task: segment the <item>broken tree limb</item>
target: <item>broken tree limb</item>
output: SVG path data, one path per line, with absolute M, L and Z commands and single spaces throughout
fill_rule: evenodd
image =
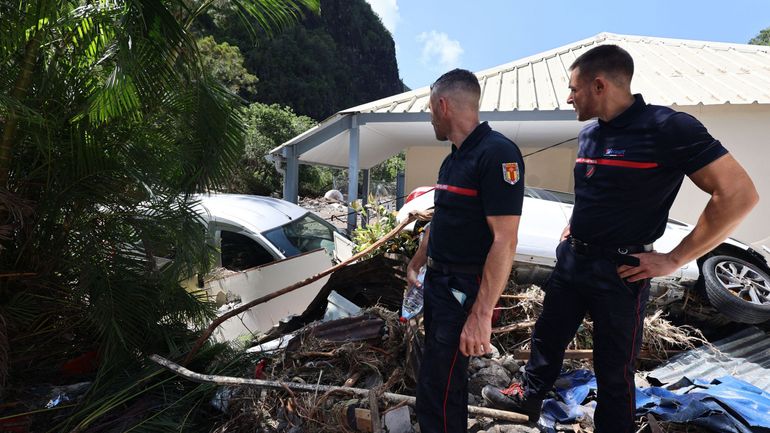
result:
M 399 233 L 405 227 L 409 224 L 419 219 L 426 220 L 430 219 L 433 210 L 425 212 L 416 212 L 410 213 L 408 217 L 388 233 L 369 247 L 346 260 L 315 275 L 279 290 L 251 301 L 216 318 L 208 327 L 198 339 L 183 361 L 183 365 L 187 365 L 197 353 L 203 345 L 210 337 L 214 330 L 225 321 L 242 313 L 258 305 L 305 286 L 354 262 L 375 250 Z
M 522 294 L 517 294 L 513 295 L 507 294 L 503 294 L 499 297 L 502 299 L 522 300 L 526 300 L 535 299 L 535 297 L 530 295 Z
M 371 414 L 371 425 L 373 433 L 382 433 L 382 429 L 380 421 L 380 415 L 378 403 L 378 398 L 376 390 L 372 389 L 369 391 L 368 398 L 369 406 Z
M 492 333 L 501 333 L 508 332 L 525 329 L 533 327 L 535 325 L 535 321 L 523 321 L 500 327 L 492 329 Z
M 322 391 L 328 393 L 336 393 L 355 396 L 362 398 L 369 398 L 371 390 L 358 388 L 326 385 L 317 385 L 301 383 L 239 378 L 228 376 L 199 374 L 158 355 L 153 353 L 149 358 L 156 363 L 184 378 L 199 383 L 210 383 L 229 386 L 252 386 L 264 388 L 284 390 L 288 389 L 294 392 L 311 392 Z M 512 412 L 474 406 L 468 406 L 468 414 L 482 416 L 517 423 L 528 423 L 528 416 Z M 415 397 L 385 392 L 377 395 L 385 401 L 396 403 L 402 403 L 407 405 L 414 406 L 416 401 Z

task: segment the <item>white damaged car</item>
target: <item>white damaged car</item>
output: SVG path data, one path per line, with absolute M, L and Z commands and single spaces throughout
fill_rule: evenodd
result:
M 759 323 L 770 320 L 770 267 L 762 255 L 745 244 L 729 237 L 706 255 L 681 267 L 673 274 L 653 279 L 653 285 L 662 286 L 674 284 L 686 287 L 703 287 L 711 304 L 729 319 L 743 323 Z M 526 187 L 521 220 L 518 235 L 518 243 L 514 268 L 518 282 L 541 284 L 547 278 L 556 262 L 555 252 L 562 231 L 570 219 L 574 203 L 574 194 L 537 188 Z M 665 252 L 672 250 L 693 229 L 692 225 L 669 219 L 663 236 L 654 243 L 655 250 Z M 434 205 L 434 190 L 423 187 L 410 194 L 410 200 L 398 211 L 397 221 L 403 221 L 411 211 L 431 209 Z

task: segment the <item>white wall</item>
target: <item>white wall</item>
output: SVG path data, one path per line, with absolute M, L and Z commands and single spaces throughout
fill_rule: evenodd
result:
M 526 175 L 525 180 L 527 186 L 538 187 L 562 191 L 572 191 L 574 187 L 574 181 L 572 175 L 572 168 L 574 164 L 577 148 L 573 143 L 571 146 L 555 148 L 525 158 Z M 426 146 L 409 148 L 406 152 L 405 191 L 407 193 L 420 186 L 435 185 L 441 163 L 449 152 L 449 147 Z M 521 151 L 523 155 L 536 151 L 536 148 L 521 147 Z
M 566 144 L 561 147 L 552 148 L 524 158 L 525 166 L 525 182 L 527 186 L 536 187 L 560 191 L 574 191 L 574 184 L 573 169 L 576 157 L 577 149 L 576 144 L 567 145 Z M 539 150 L 535 148 L 521 147 L 522 155 L 526 155 Z
M 735 238 L 752 243 L 759 252 L 763 244 L 770 247 L 770 175 L 768 171 L 770 167 L 770 105 L 721 105 L 720 106 L 674 107 L 676 109 L 690 113 L 700 120 L 714 137 L 718 139 L 744 167 L 752 178 L 760 195 L 759 204 L 733 234 Z M 694 224 L 708 199 L 708 195 L 699 190 L 690 180 L 686 179 L 670 213 L 672 217 Z
M 405 171 L 405 193 L 407 194 L 416 188 L 422 186 L 431 186 L 435 185 L 438 177 L 438 171 L 443 160 L 450 151 L 450 144 L 447 142 L 446 146 L 439 147 L 435 146 L 419 146 L 411 147 L 406 150 L 405 160 L 406 164 Z

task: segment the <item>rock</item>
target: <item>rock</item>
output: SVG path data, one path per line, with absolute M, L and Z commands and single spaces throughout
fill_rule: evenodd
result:
M 406 406 L 402 406 L 398 408 L 384 413 L 384 427 L 388 433 L 412 433 L 412 428 L 409 408 Z
M 470 433 L 478 433 L 482 428 L 478 420 L 474 418 L 469 418 L 467 426 L 467 432 Z
M 328 191 L 324 194 L 324 198 L 328 199 L 329 200 L 335 200 L 339 202 L 343 202 L 344 200 L 342 193 L 338 190 L 334 189 Z
M 519 372 L 521 366 L 518 361 L 517 362 L 512 355 L 508 355 L 501 358 L 499 362 L 507 370 L 512 374 Z
M 503 424 L 499 425 L 500 433 L 538 433 L 541 431 L 535 427 L 531 427 L 527 425 L 515 424 Z
M 468 422 L 468 426 L 467 431 L 469 433 L 486 433 L 486 428 L 488 428 L 493 422 L 492 418 L 480 417 L 478 418 L 470 418 Z
M 476 372 L 482 369 L 487 367 L 490 363 L 490 361 L 484 358 L 478 357 L 471 357 L 470 361 L 469 362 L 469 369 L 475 373 Z
M 510 384 L 511 378 L 510 373 L 505 368 L 498 364 L 494 363 L 490 363 L 487 367 L 481 369 L 470 377 L 469 382 L 469 392 L 475 395 L 480 395 L 483 387 L 488 384 L 501 388 L 505 388 Z

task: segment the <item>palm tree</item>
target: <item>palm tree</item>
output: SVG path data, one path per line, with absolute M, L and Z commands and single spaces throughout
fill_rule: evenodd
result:
M 194 193 L 220 187 L 242 154 L 243 131 L 239 99 L 206 74 L 189 28 L 215 2 L 182 0 L 0 0 L 0 203 L 0 386 L 59 381 L 63 371 L 78 379 L 77 360 L 95 360 L 99 371 L 84 403 L 53 429 L 115 428 L 115 409 L 128 407 L 139 391 L 159 390 L 158 371 L 144 369 L 144 382 L 136 379 L 146 353 L 159 352 L 173 356 L 185 353 L 193 333 L 213 314 L 210 306 L 197 295 L 182 288 L 179 281 L 210 265 L 203 233 L 193 211 Z M 257 31 L 274 32 L 292 23 L 305 11 L 319 11 L 319 0 L 241 0 L 235 3 L 241 16 Z M 173 257 L 164 267 L 157 266 L 159 257 Z

